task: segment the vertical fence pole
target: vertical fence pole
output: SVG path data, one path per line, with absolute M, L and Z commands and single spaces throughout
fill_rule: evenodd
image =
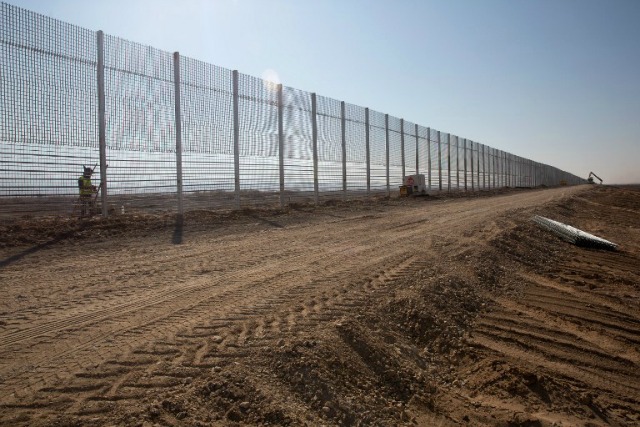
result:
M 439 187 L 439 191 L 442 191 L 442 167 L 441 162 L 442 164 L 441 145 L 441 132 L 437 130 L 437 135 L 438 155 L 438 167 Z
M 369 108 L 365 108 L 365 136 L 366 158 L 366 164 L 367 196 L 371 195 L 370 194 L 371 176 L 370 153 L 370 131 L 369 112 Z
M 498 153 L 497 149 L 493 149 L 493 189 L 497 188 L 498 168 L 497 170 L 498 162 Z
M 405 155 L 404 134 L 404 119 L 400 119 L 400 125 L 401 147 L 401 157 L 402 169 L 402 173 L 403 185 L 404 183 L 404 177 L 406 176 L 405 161 Z
M 343 100 L 341 103 L 341 134 L 342 156 L 342 184 L 343 196 L 346 200 L 347 192 L 347 179 L 346 144 L 346 118 L 345 103 Z
M 476 162 L 477 166 L 476 169 L 476 173 L 478 181 L 478 190 L 480 190 L 480 147 L 478 147 L 478 143 L 476 141 L 476 152 L 477 150 L 476 158 Z
M 469 148 L 471 172 L 469 175 L 469 178 L 471 178 L 471 191 L 473 191 L 475 190 L 475 186 L 473 182 L 473 141 L 469 141 Z
M 280 197 L 280 207 L 284 209 L 285 203 L 285 187 L 284 164 L 284 141 L 283 118 L 284 105 L 283 104 L 283 85 L 278 83 L 277 88 L 278 128 L 279 165 L 279 175 Z
M 467 191 L 467 139 L 465 138 L 463 139 L 463 143 L 464 169 L 464 190 Z M 473 175 L 473 172 L 471 172 L 471 175 Z M 471 165 L 472 167 L 472 163 L 471 161 Z M 472 179 L 473 181 L 473 176 Z
M 431 129 L 427 127 L 427 149 L 428 161 L 427 165 L 428 175 L 428 189 L 430 190 L 432 185 L 431 170 L 432 170 L 431 163 L 431 158 L 430 139 L 430 135 Z
M 233 136 L 234 148 L 234 180 L 235 202 L 235 208 L 240 209 L 240 177 L 239 154 L 239 107 L 238 84 L 239 77 L 237 70 L 233 70 L 232 79 L 233 77 L 233 128 L 234 132 Z
M 180 57 L 178 52 L 174 52 L 173 58 L 174 60 L 174 87 L 175 115 L 176 137 L 176 164 L 177 186 L 178 212 L 179 217 L 182 217 L 183 213 L 183 204 L 182 159 L 181 111 L 180 72 Z
M 106 172 L 107 168 L 106 149 L 106 112 L 104 62 L 104 35 L 103 31 L 97 31 L 97 51 L 98 55 L 97 68 L 98 107 L 98 125 L 99 147 L 100 181 L 101 180 L 101 212 L 103 217 L 108 217 L 107 194 L 107 176 Z
M 318 140 L 317 117 L 317 98 L 315 93 L 311 93 L 312 109 L 312 141 L 313 161 L 314 191 L 314 195 L 315 205 L 319 204 L 319 184 L 318 161 Z
M 486 145 L 482 144 L 482 161 L 483 169 L 482 178 L 483 184 L 482 189 L 486 189 L 487 168 L 485 146 Z
M 418 174 L 420 173 L 419 170 L 420 170 L 419 165 L 419 141 L 418 130 L 418 126 L 416 123 L 414 127 L 415 132 L 416 146 L 416 160 L 415 158 L 416 164 L 416 172 L 414 173 Z
M 500 150 L 500 175 L 501 187 L 507 187 L 505 179 L 507 175 L 505 173 L 505 166 L 504 151 Z
M 457 135 L 456 138 L 456 189 L 459 190 L 460 188 L 460 179 L 459 174 L 460 170 L 459 159 L 459 151 L 460 139 Z M 465 176 L 466 174 L 466 157 L 464 162 L 465 168 Z M 463 154 L 467 154 L 464 152 L 463 150 Z
M 448 172 L 447 176 L 448 176 L 447 188 L 450 193 L 451 189 L 451 135 L 449 132 L 447 135 L 447 147 L 448 167 Z
M 385 133 L 386 155 L 386 177 L 387 197 L 390 197 L 390 163 L 389 165 L 390 157 L 390 152 L 389 129 L 389 115 L 385 113 Z

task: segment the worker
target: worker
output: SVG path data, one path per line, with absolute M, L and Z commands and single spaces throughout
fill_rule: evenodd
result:
M 93 208 L 93 197 L 96 192 L 96 186 L 92 184 L 91 177 L 93 173 L 93 169 L 89 167 L 84 166 L 84 171 L 82 176 L 78 180 L 78 184 L 80 200 L 81 210 L 81 217 L 90 216 L 92 212 Z

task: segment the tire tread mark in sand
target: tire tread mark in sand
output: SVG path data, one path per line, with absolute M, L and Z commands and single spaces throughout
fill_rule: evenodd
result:
M 212 328 L 207 330 L 213 335 L 224 334 L 223 329 L 235 328 L 235 338 L 229 340 L 228 336 L 220 343 L 216 343 L 207 338 L 203 338 L 202 334 L 180 334 L 180 342 L 175 344 L 183 350 L 179 357 L 173 357 L 170 363 L 175 366 L 199 370 L 212 368 L 226 360 L 237 360 L 248 355 L 244 347 L 248 345 L 265 345 L 273 339 L 272 335 L 260 337 L 255 335 L 255 327 L 258 323 L 258 319 L 271 315 L 266 313 L 262 310 L 258 310 L 253 314 L 253 318 L 233 324 L 226 323 L 221 325 L 221 329 Z M 139 378 L 141 385 L 136 385 L 135 382 L 117 379 L 118 387 L 112 388 L 110 395 L 102 395 L 103 399 L 97 401 L 92 393 L 85 393 L 83 397 L 78 396 L 80 402 L 98 402 L 125 400 L 130 396 L 129 390 L 137 388 L 145 388 L 144 384 L 156 390 L 169 387 L 175 387 L 175 382 L 157 381 L 152 378 L 166 376 L 166 367 L 162 366 L 157 370 L 153 369 L 144 376 Z M 375 282 L 375 287 L 379 288 L 402 276 L 404 271 L 415 269 L 416 259 L 409 259 L 403 254 L 393 260 L 394 267 L 375 274 L 377 277 L 360 284 L 361 289 L 354 292 L 370 292 L 364 285 L 371 282 Z M 320 314 L 330 308 L 337 308 L 331 314 L 332 318 L 340 317 L 357 305 L 352 294 L 338 291 L 335 295 L 330 296 L 323 307 L 318 308 Z M 314 292 L 314 286 L 305 286 L 294 290 L 297 298 L 315 300 L 317 296 Z M 289 332 L 293 333 L 316 322 L 311 316 L 296 318 L 295 327 Z M 163 352 L 165 356 L 172 356 L 169 352 L 166 347 Z M 146 349 L 143 354 L 148 355 L 151 349 Z M 302 310 L 296 308 L 295 312 L 299 314 Z M 75 411 L 78 415 L 82 415 L 83 411 Z M 287 314 L 280 314 L 281 320 Z M 125 397 L 117 397 L 122 392 Z M 316 287 L 324 284 L 318 282 Z M 363 273 L 368 269 L 362 268 Z M 269 301 L 263 304 L 270 305 Z M 184 357 L 187 352 L 189 357 Z

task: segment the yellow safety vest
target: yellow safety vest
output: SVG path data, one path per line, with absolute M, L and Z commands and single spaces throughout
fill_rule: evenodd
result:
M 78 179 L 79 185 L 80 183 L 79 187 L 80 195 L 81 195 L 85 196 L 93 194 L 91 179 L 83 176 L 82 176 Z

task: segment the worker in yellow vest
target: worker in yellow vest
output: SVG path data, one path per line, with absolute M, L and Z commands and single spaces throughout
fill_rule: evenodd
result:
M 93 173 L 93 169 L 89 167 L 84 166 L 84 171 L 82 176 L 78 180 L 78 185 L 80 198 L 81 212 L 81 217 L 88 216 L 92 214 L 94 200 L 93 199 L 94 193 L 95 195 L 97 191 L 96 186 L 92 184 L 91 177 Z

